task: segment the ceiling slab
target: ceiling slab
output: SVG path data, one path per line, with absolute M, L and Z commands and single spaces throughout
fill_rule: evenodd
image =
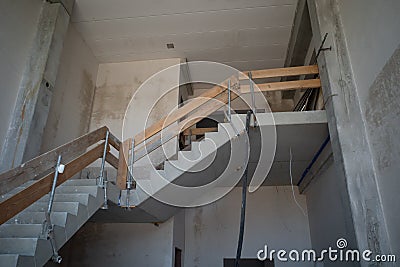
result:
M 200 60 L 209 60 L 233 65 L 240 70 L 283 66 L 290 37 L 296 6 L 298 0 L 215 0 L 211 1 L 185 0 L 174 0 L 166 1 L 156 0 L 142 1 L 120 0 L 111 1 L 107 0 L 76 0 L 72 20 L 73 24 L 90 47 L 100 62 L 114 62 L 159 59 L 176 57 L 185 58 L 189 61 Z M 174 43 L 174 49 L 166 48 L 168 43 Z

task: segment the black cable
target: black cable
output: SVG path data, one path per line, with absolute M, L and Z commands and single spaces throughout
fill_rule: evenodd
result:
M 248 169 L 248 165 L 247 163 L 245 171 L 242 178 L 242 198 L 241 211 L 240 226 L 238 244 L 235 262 L 235 267 L 239 267 L 239 263 L 241 256 L 242 249 L 243 243 L 244 230 L 245 222 L 246 202 L 247 196 L 247 191 Z M 249 135 L 250 120 L 252 112 L 252 110 L 251 110 L 247 112 L 246 123 L 246 131 Z M 250 147 L 250 142 L 249 145 Z

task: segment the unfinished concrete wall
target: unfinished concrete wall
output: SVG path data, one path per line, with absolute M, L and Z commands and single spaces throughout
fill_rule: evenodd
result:
M 172 262 L 172 248 L 174 221 L 173 218 L 159 225 L 139 223 L 117 223 L 105 224 L 89 222 L 85 224 L 69 242 L 61 249 L 60 254 L 63 258 L 62 266 L 88 266 L 98 267 L 119 266 L 162 267 L 173 267 Z
M 385 218 L 380 218 L 381 222 L 386 222 L 391 247 L 393 253 L 400 255 L 400 218 L 397 205 L 400 201 L 400 196 L 397 191 L 400 186 L 398 174 L 400 163 L 400 108 L 399 104 L 400 90 L 400 36 L 399 32 L 400 18 L 397 13 L 400 8 L 400 1 L 383 1 L 363 0 L 351 1 L 339 0 L 339 9 L 355 84 L 365 126 L 367 131 L 368 143 L 374 163 L 374 167 Z
M 115 63 L 100 64 L 97 78 L 95 96 L 91 120 L 90 129 L 93 130 L 105 125 L 109 127 L 112 133 L 119 138 L 127 138 L 132 137 L 143 130 L 147 124 L 147 127 L 167 115 L 170 111 L 178 106 L 179 100 L 179 87 L 164 96 L 160 101 L 156 101 L 171 88 L 168 88 L 169 84 L 179 84 L 179 68 L 175 68 L 176 72 L 170 76 L 168 81 L 156 79 L 146 90 L 142 90 L 136 94 L 138 88 L 151 76 L 164 69 L 180 63 L 180 58 L 174 59 L 156 60 Z M 158 164 L 164 161 L 164 154 L 162 150 L 158 150 L 151 154 L 153 162 Z M 166 151 L 170 151 L 169 155 L 175 154 L 177 146 L 176 139 L 169 141 Z M 122 130 L 125 113 L 132 98 L 129 113 L 124 132 L 125 136 L 122 136 Z M 155 105 L 149 117 L 146 110 Z
M 53 94 L 52 101 L 42 143 L 41 151 L 44 152 L 70 141 L 79 136 L 88 132 L 94 95 L 95 85 L 97 75 L 98 63 L 91 50 L 83 40 L 72 24 L 70 24 L 68 30 L 63 49 L 59 69 Z
M 0 152 L 2 148 L 16 103 L 18 94 L 18 90 L 22 81 L 22 77 L 27 63 L 29 59 L 31 49 L 35 36 L 42 5 L 42 0 L 23 0 L 19 1 L 9 0 L 5 0 L 0 3 L 0 58 L 0 90 L 2 96 L 0 100 Z
M 257 258 L 257 252 L 266 245 L 271 249 L 309 249 L 311 245 L 309 230 L 308 219 L 294 202 L 290 186 L 262 187 L 255 192 L 248 195 L 246 222 L 242 258 Z M 185 235 L 185 267 L 223 266 L 223 258 L 234 258 L 236 254 L 240 219 L 241 195 L 241 188 L 235 188 L 228 195 L 216 202 L 206 206 L 186 210 Z M 299 262 L 283 262 L 275 261 L 275 266 L 310 266 L 309 263 Z M 295 188 L 295 196 L 302 207 L 306 210 L 305 196 L 297 194 L 297 188 Z
M 339 238 L 343 238 L 347 240 L 349 248 L 357 248 L 351 214 L 350 206 L 348 200 L 346 185 L 343 175 L 338 172 L 334 163 L 331 160 L 314 178 L 305 191 L 307 202 L 312 248 L 317 251 L 321 251 L 330 247 L 336 248 L 336 242 Z M 337 266 L 337 262 L 333 262 L 325 259 L 323 263 L 325 267 L 333 266 Z M 359 266 L 359 263 L 354 262 L 342 262 L 339 266 Z

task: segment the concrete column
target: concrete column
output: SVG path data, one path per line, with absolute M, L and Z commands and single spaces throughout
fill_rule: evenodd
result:
M 68 27 L 70 17 L 62 4 L 44 2 L 39 20 L 35 39 L 31 51 L 29 61 L 25 68 L 18 91 L 18 97 L 11 121 L 0 157 L 0 172 L 10 169 L 35 156 L 40 152 L 40 148 L 44 127 L 46 123 L 50 105 L 53 87 L 56 79 L 59 61 L 63 45 L 64 38 Z
M 358 249 L 363 250 L 369 249 L 375 254 L 387 254 L 391 252 L 389 242 L 386 223 L 384 217 L 381 200 L 377 186 L 376 173 L 374 167 L 363 116 L 362 115 L 359 101 L 349 60 L 347 48 L 336 0 L 307 0 L 309 8 L 313 33 L 315 40 L 315 45 L 319 45 L 324 34 L 328 33 L 326 46 L 332 46 L 332 51 L 324 51 L 317 60 L 320 70 L 324 96 L 328 118 L 328 123 L 331 136 L 333 153 L 339 171 L 344 174 L 350 203 Z M 369 266 L 368 262 L 361 262 L 362 266 Z

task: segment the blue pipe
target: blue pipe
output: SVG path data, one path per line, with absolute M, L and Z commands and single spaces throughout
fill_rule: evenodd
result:
M 297 182 L 297 186 L 299 186 L 314 164 L 326 146 L 330 140 L 330 138 L 329 133 L 327 137 L 317 152 L 314 156 L 312 160 L 305 170 L 304 170 L 300 179 L 298 183 Z

